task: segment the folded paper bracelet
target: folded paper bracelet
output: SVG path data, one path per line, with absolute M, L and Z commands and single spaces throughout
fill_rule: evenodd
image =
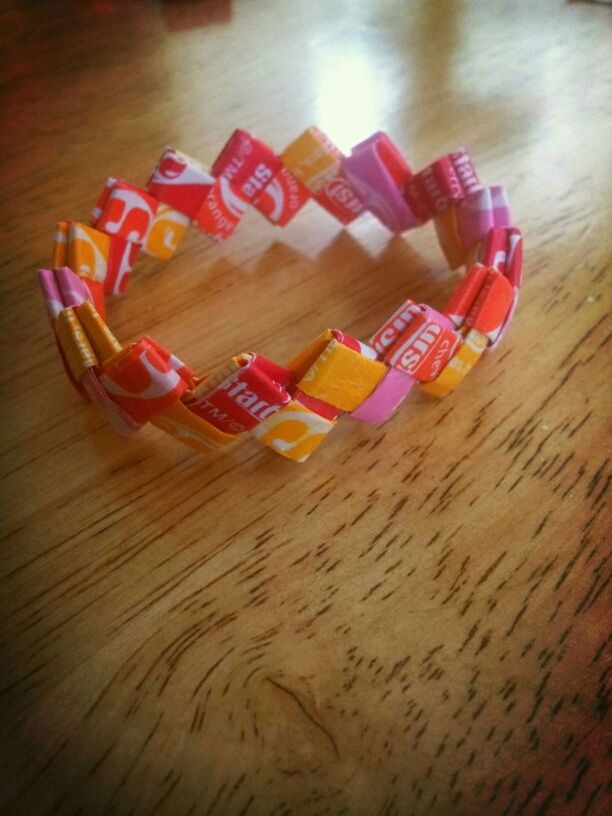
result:
M 245 131 L 235 130 L 209 171 L 195 160 L 169 147 L 164 151 L 145 191 L 116 178 L 108 178 L 88 224 L 72 221 L 59 221 L 54 245 L 52 269 L 39 270 L 39 282 L 66 373 L 81 396 L 95 404 L 118 433 L 128 436 L 149 422 L 201 452 L 209 453 L 251 435 L 289 459 L 303 463 L 345 413 L 360 421 L 379 423 L 389 418 L 417 382 L 426 393 L 440 397 L 456 388 L 484 352 L 497 346 L 514 314 L 522 273 L 522 236 L 513 224 L 504 187 L 482 187 L 467 152 L 460 148 L 415 174 L 386 134 L 379 132 L 355 146 L 347 157 L 319 130 L 313 126 L 291 143 L 280 155 Z M 366 344 L 336 329 L 324 331 L 283 367 L 254 352 L 239 353 L 207 376 L 202 377 L 148 336 L 123 348 L 105 324 L 105 295 L 123 293 L 139 252 L 169 261 L 191 223 L 217 242 L 228 238 L 249 206 L 254 206 L 273 224 L 285 226 L 311 197 L 345 225 L 367 210 L 393 233 L 401 233 L 433 219 L 443 252 L 452 269 L 465 264 L 466 274 L 442 312 L 407 299 Z

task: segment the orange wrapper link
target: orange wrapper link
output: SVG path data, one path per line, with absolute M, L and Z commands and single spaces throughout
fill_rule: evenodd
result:
M 342 224 L 349 224 L 365 210 L 363 202 L 357 195 L 342 172 L 342 163 L 345 157 L 329 138 L 317 128 L 311 127 L 303 133 L 282 152 L 281 159 L 290 172 L 299 179 L 317 201 L 322 206 L 337 218 Z
M 334 427 L 337 419 L 342 413 L 354 410 L 369 397 L 386 374 L 386 366 L 376 360 L 376 353 L 366 345 L 337 330 L 327 330 L 311 343 L 287 365 L 293 373 L 296 382 L 291 402 L 257 427 L 254 431 L 254 436 L 280 454 L 294 461 L 304 462 Z
M 170 147 L 165 149 L 145 189 L 109 176 L 93 210 L 90 225 L 74 220 L 59 221 L 53 251 L 53 269 L 40 271 L 40 283 L 53 332 L 67 376 L 84 399 L 94 403 L 118 433 L 128 436 L 149 422 L 205 454 L 252 436 L 289 460 L 305 462 L 344 414 L 368 423 L 386 422 L 417 383 L 427 393 L 440 398 L 454 389 L 484 354 L 498 345 L 514 314 L 522 278 L 522 236 L 513 223 L 504 187 L 482 187 L 468 153 L 461 147 L 415 174 L 391 139 L 381 130 L 357 144 L 347 158 L 320 129 L 311 126 L 279 153 L 243 129 L 234 131 L 209 170 L 198 161 Z M 368 345 L 338 330 L 326 330 L 283 367 L 252 351 L 234 355 L 207 376 L 198 378 L 182 361 L 147 336 L 123 349 L 104 321 L 106 294 L 123 294 L 140 253 L 170 260 L 191 224 L 217 242 L 229 237 L 251 205 L 275 225 L 283 226 L 292 220 L 310 198 L 346 225 L 367 210 L 392 232 L 400 233 L 433 219 L 442 250 L 453 268 L 465 264 L 467 272 L 443 312 L 407 299 L 372 336 Z
M 253 204 L 270 222 L 284 227 L 297 213 L 310 197 L 308 190 L 290 171 L 272 149 L 246 131 L 236 129 L 212 166 L 212 174 L 224 177 L 233 185 L 249 204 Z

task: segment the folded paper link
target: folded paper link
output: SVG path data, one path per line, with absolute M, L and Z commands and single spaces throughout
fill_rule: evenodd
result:
M 105 300 L 104 295 L 110 247 L 110 237 L 104 233 L 77 222 L 65 221 L 60 221 L 57 225 L 54 241 L 52 262 L 53 268 L 70 267 L 79 277 L 86 278 L 93 299 L 99 312 L 105 315 Z
M 310 198 L 310 191 L 283 165 L 271 181 L 262 192 L 255 205 L 258 210 L 272 223 L 279 226 L 286 226 L 300 210 Z
M 78 305 L 74 306 L 74 312 L 89 342 L 98 361 L 102 363 L 122 351 L 122 346 L 112 333 L 91 302 L 85 300 Z
M 466 151 L 461 149 L 439 159 L 409 179 L 405 188 L 405 197 L 410 207 L 422 223 L 456 205 L 470 195 L 480 189 L 480 184 L 474 167 Z
M 214 176 L 198 161 L 168 146 L 164 151 L 148 183 L 147 190 L 150 195 L 180 212 L 191 220 L 196 216 L 215 181 Z
M 261 442 L 283 456 L 297 462 L 305 462 L 335 425 L 335 421 L 327 419 L 294 401 L 285 406 L 266 420 L 253 429 L 253 436 Z
M 434 381 L 421 385 L 421 390 L 435 397 L 442 397 L 454 390 L 462 381 L 479 359 L 487 347 L 488 341 L 486 337 L 475 329 L 469 329 L 463 340 L 452 357 Z
M 399 188 L 403 187 L 412 174 L 412 169 L 402 154 L 386 133 L 378 131 L 352 148 L 351 154 L 365 149 L 374 148 L 377 156 L 380 160 L 389 174 L 395 186 Z
M 373 391 L 386 373 L 386 366 L 377 360 L 373 350 L 353 338 L 337 330 L 327 330 L 310 344 L 295 358 L 288 363 L 288 368 L 295 372 L 298 389 L 305 394 L 343 411 L 348 412 L 355 410 Z
M 364 209 L 363 203 L 351 188 L 341 169 L 344 156 L 328 137 L 314 126 L 305 131 L 284 150 L 280 157 L 283 163 L 308 189 L 317 202 L 344 224 L 352 222 Z
M 495 268 L 506 276 L 513 287 L 520 287 L 522 280 L 522 235 L 520 229 L 515 227 L 505 228 L 494 227 L 489 231 L 484 240 L 475 246 L 474 259 L 472 263 L 479 262 L 488 267 Z
M 416 304 L 408 299 L 400 307 L 373 336 L 370 342 L 377 353 L 387 364 L 396 368 L 405 375 L 422 382 L 433 380 L 451 356 L 460 339 L 453 330 L 452 323 L 446 315 L 442 314 L 426 304 Z
M 272 181 L 282 166 L 282 162 L 272 149 L 246 131 L 238 129 L 234 131 L 211 167 L 212 174 L 216 176 L 222 176 L 232 183 L 242 197 L 251 204 L 255 204 L 265 189 Z
M 513 307 L 515 291 L 506 277 L 500 272 L 495 269 L 490 269 L 479 291 L 465 320 L 465 325 L 477 330 L 486 336 L 491 343 L 495 342 L 499 337 L 508 316 Z
M 43 269 L 39 271 L 39 281 L 62 361 L 69 379 L 81 396 L 94 404 L 117 433 L 127 437 L 139 428 L 120 407 L 112 402 L 100 384 L 97 371 L 94 367 L 87 364 L 94 356 L 99 363 L 108 355 L 117 352 L 121 347 L 92 305 L 89 288 L 84 279 L 77 277 L 68 267 L 54 270 Z M 69 309 L 74 313 L 59 319 L 61 313 Z M 69 347 L 66 355 L 64 345 Z
M 101 194 L 90 216 L 90 222 L 93 227 L 109 236 L 107 258 L 107 271 L 104 283 L 105 292 L 111 294 L 119 294 L 124 292 L 128 284 L 131 271 L 137 260 L 139 251 L 148 236 L 158 208 L 158 201 L 144 191 L 119 179 L 111 177 L 106 181 Z
M 150 423 L 203 454 L 207 455 L 219 450 L 236 441 L 244 438 L 244 436 L 224 433 L 190 410 L 182 401 L 178 400 L 152 418 Z
M 98 360 L 80 323 L 72 307 L 65 307 L 58 315 L 56 319 L 55 328 L 58 340 L 73 377 L 77 382 L 81 381 L 87 369 L 92 368 L 98 364 Z
M 141 245 L 145 243 L 156 213 L 159 201 L 144 191 L 122 180 L 110 177 L 106 182 L 100 197 L 90 217 L 91 225 L 111 235 L 117 235 L 129 242 Z
M 85 280 L 76 276 L 67 266 L 57 269 L 41 269 L 38 273 L 41 291 L 49 319 L 52 323 L 66 306 L 77 306 L 85 302 L 92 302 L 92 296 Z
M 145 242 L 143 249 L 145 253 L 163 260 L 170 260 L 173 256 L 184 237 L 191 222 L 190 218 L 167 204 L 161 202 L 158 206 Z
M 277 365 L 263 356 L 252 353 L 245 353 L 235 357 L 184 395 L 183 402 L 196 414 L 225 433 L 236 434 L 251 430 L 290 402 L 290 396 L 286 389 L 292 379 L 292 372 L 288 369 Z
M 128 437 L 140 430 L 141 425 L 133 420 L 121 407 L 111 399 L 101 384 L 99 377 L 93 369 L 88 369 L 82 381 L 83 386 L 89 398 L 116 433 L 124 437 Z
M 221 176 L 215 179 L 200 209 L 194 217 L 193 222 L 200 230 L 216 241 L 222 241 L 229 237 L 245 213 L 249 205 L 247 201 L 242 194 L 227 178 Z
M 490 343 L 496 342 L 507 323 L 515 300 L 515 290 L 504 274 L 496 269 L 491 269 L 476 263 L 465 277 L 447 305 L 445 311 L 456 327 L 467 326 L 475 329 L 486 336 Z
M 57 269 L 40 269 L 38 273 L 39 283 L 56 344 L 64 369 L 69 380 L 75 389 L 84 400 L 89 401 L 89 396 L 82 382 L 74 376 L 58 336 L 57 327 L 57 319 L 62 311 L 67 307 L 77 306 L 86 301 L 91 301 L 92 297 L 89 287 L 84 279 L 77 277 L 67 266 Z
M 494 227 L 512 227 L 512 217 L 505 189 L 501 185 L 477 190 L 465 198 L 457 207 L 457 228 L 462 245 L 466 253 L 476 244 L 483 240 L 487 235 L 490 229 Z
M 86 278 L 98 311 L 104 316 L 105 312 L 104 293 L 122 293 L 126 288 L 130 274 L 138 255 L 139 245 L 128 241 L 120 235 L 110 235 L 100 230 L 78 222 L 62 221 L 58 223 L 54 244 L 53 261 L 54 267 L 68 266 L 80 277 Z
M 450 320 L 425 304 L 420 304 L 415 311 L 415 304 L 408 301 L 390 319 L 375 336 L 373 345 L 384 350 L 381 355 L 386 363 L 421 382 L 431 381 L 437 376 L 452 355 L 460 340 L 459 336 L 453 329 Z
M 415 385 L 416 379 L 391 366 L 369 397 L 355 410 L 351 413 L 351 417 L 358 420 L 375 424 L 384 422 L 389 419 Z
M 481 188 L 469 193 L 459 204 L 436 217 L 435 224 L 440 244 L 451 267 L 456 268 L 465 262 L 468 267 L 477 259 L 479 245 L 487 236 L 492 228 L 507 228 L 512 226 L 512 216 L 504 187 L 496 187 Z
M 398 233 L 416 226 L 420 223 L 402 194 L 402 190 L 411 175 L 411 170 L 386 134 L 379 133 L 352 148 L 351 155 L 342 160 L 342 171 L 366 208 L 372 213 L 392 232 Z
M 100 381 L 110 398 L 115 402 L 137 423 L 144 424 L 179 400 L 190 384 L 179 372 L 184 364 L 149 338 L 143 338 L 105 361 Z
M 452 295 L 444 310 L 444 312 L 452 322 L 454 326 L 458 328 L 462 326 L 488 274 L 488 268 L 482 264 L 478 263 L 473 265 L 469 271 L 461 281 L 458 287 Z

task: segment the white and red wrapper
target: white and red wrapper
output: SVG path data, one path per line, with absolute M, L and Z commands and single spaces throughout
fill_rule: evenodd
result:
M 333 215 L 344 225 L 350 223 L 361 214 L 364 209 L 364 204 L 352 188 L 338 165 L 337 172 L 327 178 L 318 190 L 312 192 L 313 198 L 325 209 Z
M 224 240 L 230 236 L 248 208 L 249 203 L 234 185 L 224 177 L 220 176 L 216 178 L 205 199 L 202 206 L 193 219 L 193 223 L 203 232 L 208 235 L 214 240 L 219 242 Z
M 408 299 L 378 331 L 371 340 L 372 345 L 381 358 L 389 365 L 398 369 L 403 373 L 421 382 L 428 382 L 434 379 L 451 357 L 461 338 L 453 329 L 452 323 L 449 318 L 425 304 L 416 304 Z
M 191 411 L 225 433 L 236 434 L 251 430 L 290 402 L 291 398 L 286 389 L 292 379 L 292 372 L 260 355 L 252 353 L 246 353 L 232 359 L 228 376 L 221 378 L 215 376 L 211 385 L 205 380 L 184 396 L 183 401 Z
M 108 294 L 123 294 L 129 282 L 132 270 L 138 258 L 141 245 L 130 241 L 118 235 L 110 235 L 107 275 L 104 284 L 104 291 Z
M 308 189 L 316 201 L 345 225 L 351 222 L 364 210 L 364 204 L 351 187 L 343 173 L 341 167 L 344 155 L 339 149 L 322 131 L 315 127 L 311 127 L 294 140 L 283 152 L 280 158 L 289 171 L 298 178 Z
M 272 223 L 278 226 L 286 226 L 302 208 L 311 197 L 308 189 L 283 165 L 268 186 L 262 192 L 254 206 Z
M 166 148 L 163 153 L 153 174 L 148 183 L 147 192 L 151 195 L 192 219 L 197 215 L 215 181 L 214 176 L 198 161 L 172 148 Z
M 256 203 L 264 190 L 272 181 L 283 165 L 281 160 L 269 146 L 254 137 L 246 131 L 238 129 L 234 131 L 211 167 L 211 171 L 214 176 L 222 176 L 231 182 L 245 200 L 252 204 Z
M 193 372 L 176 357 L 150 338 L 144 337 L 104 363 L 103 372 L 100 376 L 100 382 L 111 400 L 121 407 L 136 423 L 143 424 L 171 406 L 180 398 L 190 385 L 193 377 Z
M 439 159 L 412 177 L 406 185 L 404 195 L 410 207 L 423 224 L 435 215 L 445 211 L 451 206 L 455 206 L 470 194 L 480 189 L 480 184 L 472 163 L 466 151 L 462 148 Z
M 131 243 L 142 245 L 146 240 L 155 216 L 159 202 L 156 198 L 122 180 L 110 177 L 106 182 L 96 205 L 91 213 L 90 222 L 94 227 L 105 232 L 110 235 L 118 236 Z

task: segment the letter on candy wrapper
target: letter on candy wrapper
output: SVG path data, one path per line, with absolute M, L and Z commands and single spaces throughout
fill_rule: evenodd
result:
M 373 347 L 386 363 L 398 369 L 405 375 L 420 381 L 428 381 L 435 378 L 450 357 L 459 340 L 459 336 L 452 330 L 452 323 L 447 317 L 426 304 L 417 305 L 408 299 L 383 325 L 371 339 Z
M 463 147 L 456 151 L 439 159 L 412 177 L 408 182 L 405 189 L 406 200 L 423 223 L 437 214 L 442 213 L 462 201 L 468 195 L 480 189 L 480 184 L 471 160 Z
M 183 401 L 193 412 L 224 432 L 235 434 L 250 430 L 289 403 L 290 397 L 285 388 L 290 382 L 292 375 L 291 371 L 276 364 L 260 355 L 245 353 L 231 359 L 183 397 Z
M 460 340 L 459 336 L 450 326 L 447 318 L 439 319 L 428 314 L 428 307 L 424 307 L 422 313 L 412 320 L 407 329 L 385 355 L 384 361 L 421 382 L 427 382 L 435 379 L 452 355 Z
M 90 219 L 93 226 L 111 235 L 117 235 L 131 243 L 144 244 L 152 224 L 159 202 L 154 197 L 122 180 L 110 177 L 107 181 Z
M 263 191 L 276 175 L 282 166 L 281 160 L 277 157 L 272 149 L 246 131 L 237 129 L 231 136 L 212 166 L 211 170 L 214 176 L 223 176 L 234 185 L 245 200 L 252 204 L 258 200 Z
M 281 159 L 286 167 L 307 187 L 317 202 L 331 213 L 343 224 L 347 224 L 354 220 L 364 209 L 364 205 L 351 188 L 341 170 L 341 163 L 344 157 L 340 150 L 317 128 L 311 127 L 305 131 L 281 153 Z
M 210 190 L 201 208 L 195 216 L 193 222 L 200 230 L 208 235 L 215 241 L 222 241 L 229 237 L 248 208 L 248 203 L 237 189 L 223 176 L 216 178 L 214 186 Z
M 182 401 L 178 400 L 151 419 L 151 423 L 203 454 L 209 454 L 244 437 L 241 435 L 227 434 L 221 431 L 191 411 Z
M 478 331 L 470 329 L 456 352 L 435 380 L 420 386 L 423 391 L 435 397 L 442 397 L 456 388 L 480 358 L 488 343 L 487 338 Z
M 419 221 L 401 194 L 400 189 L 410 176 L 411 171 L 393 144 L 384 133 L 379 133 L 353 148 L 350 156 L 342 161 L 342 171 L 366 207 L 371 212 L 392 232 L 398 233 L 418 225 Z
M 282 227 L 288 224 L 310 198 L 309 190 L 283 165 L 271 182 L 263 191 L 256 204 L 257 209 L 272 223 Z

